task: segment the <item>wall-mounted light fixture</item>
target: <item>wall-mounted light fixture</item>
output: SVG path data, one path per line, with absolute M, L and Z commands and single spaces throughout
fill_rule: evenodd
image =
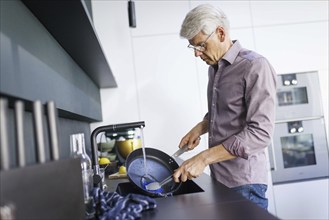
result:
M 129 0 L 128 3 L 128 9 L 129 23 L 129 27 L 136 28 L 136 18 L 135 7 L 135 3 L 131 0 Z

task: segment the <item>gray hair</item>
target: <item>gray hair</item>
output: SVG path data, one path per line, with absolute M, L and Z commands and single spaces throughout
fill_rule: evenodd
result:
M 180 36 L 189 40 L 195 36 L 201 31 L 205 34 L 211 34 L 218 26 L 222 27 L 229 35 L 229 21 L 227 17 L 224 12 L 220 9 L 213 6 L 209 4 L 203 4 L 196 7 L 189 12 L 186 16 L 181 27 Z

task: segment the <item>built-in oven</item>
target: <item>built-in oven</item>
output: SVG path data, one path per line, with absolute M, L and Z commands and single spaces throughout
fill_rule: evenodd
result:
M 328 177 L 328 157 L 329 159 L 326 131 L 321 99 L 318 75 L 317 71 L 296 73 L 284 74 L 279 74 L 277 79 L 276 110 L 276 117 L 274 133 L 272 143 L 269 150 L 272 178 L 274 184 L 295 181 L 324 177 Z
M 315 117 L 321 117 L 323 114 L 321 101 L 321 97 L 319 95 L 319 82 L 318 75 L 316 71 L 310 72 L 297 73 L 285 74 L 279 74 L 277 77 L 277 87 L 276 120 L 278 121 L 292 119 L 296 118 Z
M 328 170 L 328 149 L 324 121 L 323 117 L 317 119 L 313 119 L 297 121 L 288 121 L 275 124 L 275 133 L 272 144 L 269 149 L 270 160 L 272 177 L 273 183 L 280 183 L 310 179 L 325 177 L 329 177 Z

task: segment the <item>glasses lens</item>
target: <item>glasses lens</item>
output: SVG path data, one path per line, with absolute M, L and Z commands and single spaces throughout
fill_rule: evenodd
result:
M 205 50 L 204 46 L 194 46 L 190 44 L 189 43 L 188 48 L 189 48 L 195 51 L 195 50 L 198 51 L 203 52 Z
M 194 46 L 190 44 L 187 46 L 189 49 L 193 49 L 194 51 Z

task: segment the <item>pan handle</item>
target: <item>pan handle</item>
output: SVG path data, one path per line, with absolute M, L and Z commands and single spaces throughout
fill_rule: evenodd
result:
M 185 145 L 177 150 L 172 156 L 174 158 L 176 158 L 182 154 L 187 151 L 188 147 L 188 144 Z

